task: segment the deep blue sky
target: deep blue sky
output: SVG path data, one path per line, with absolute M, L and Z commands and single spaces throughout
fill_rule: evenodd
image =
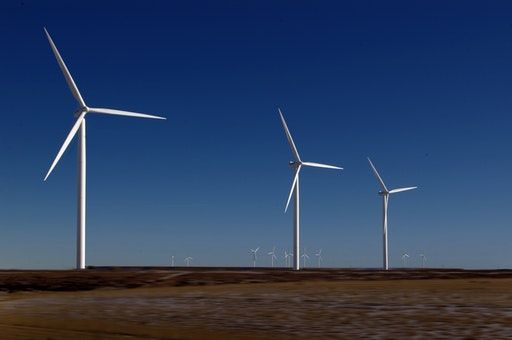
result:
M 381 200 L 376 194 L 379 189 L 365 158 L 371 156 L 389 187 L 417 185 L 421 188 L 390 198 L 390 265 L 399 266 L 402 252 L 411 253 L 410 265 L 419 265 L 419 253 L 425 253 L 432 267 L 512 267 L 512 195 L 512 158 L 510 154 L 512 113 L 512 3 L 506 1 L 474 2 L 468 1 L 339 2 L 303 1 L 154 2 L 133 4 L 126 1 L 45 2 L 26 0 L 0 3 L 0 86 L 1 108 L 0 141 L 0 268 L 70 268 L 75 264 L 76 204 L 76 143 L 72 144 L 47 182 L 42 179 L 73 122 L 76 106 L 43 33 L 43 25 L 49 30 L 89 106 L 109 107 L 165 115 L 167 122 L 95 115 L 88 117 L 88 196 L 87 265 L 164 265 L 173 254 L 179 263 L 191 255 L 198 265 L 250 265 L 249 247 L 262 246 L 262 255 L 275 245 L 280 253 L 292 245 L 292 215 L 282 213 L 291 181 L 290 152 L 276 112 L 281 106 L 303 159 L 344 166 L 343 172 L 306 168 L 301 178 L 302 206 L 302 244 L 310 254 L 322 247 L 326 266 L 376 267 L 381 265 Z M 270 263 L 266 255 L 258 263 Z

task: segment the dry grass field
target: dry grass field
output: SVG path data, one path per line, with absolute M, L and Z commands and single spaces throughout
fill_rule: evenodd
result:
M 253 271 L 248 269 L 164 268 L 97 268 L 84 271 L 0 271 L 0 337 L 7 339 L 142 339 L 214 339 L 323 338 L 424 338 L 474 338 L 503 339 L 512 338 L 512 271 L 412 270 L 393 270 L 389 272 L 374 270 L 307 270 L 299 272 L 275 269 L 260 269 Z

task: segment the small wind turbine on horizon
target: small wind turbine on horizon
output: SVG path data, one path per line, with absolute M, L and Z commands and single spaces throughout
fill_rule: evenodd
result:
M 302 166 L 342 170 L 343 168 L 335 166 L 311 162 L 303 162 L 301 159 L 292 137 L 280 108 L 278 110 L 281 120 L 289 145 L 291 149 L 294 160 L 289 162 L 290 167 L 294 168 L 294 176 L 290 192 L 286 203 L 285 212 L 287 211 L 292 195 L 294 196 L 294 229 L 293 246 L 294 244 L 293 253 L 293 270 L 300 270 L 300 263 L 299 259 L 300 251 L 300 206 L 299 183 L 299 177 Z
M 306 266 L 306 261 L 310 258 L 308 254 L 306 253 L 306 249 L 301 256 L 303 260 L 303 268 L 307 267 Z
M 317 256 L 318 260 L 318 268 L 322 267 L 321 266 L 321 263 L 323 259 L 322 256 L 322 249 L 318 249 L 320 250 L 316 253 L 315 252 L 315 256 Z
M 274 246 L 271 252 L 268 252 L 268 254 L 271 258 L 271 266 L 273 269 L 274 265 L 274 260 L 277 260 L 277 256 L 275 255 L 275 251 L 276 247 Z
M 190 264 L 193 259 L 193 258 L 189 256 L 190 257 L 186 257 L 184 260 L 186 264 L 187 267 L 190 267 Z
M 174 267 L 175 265 L 175 257 L 173 254 L 171 257 L 171 266 Z
M 425 268 L 425 264 L 427 260 L 425 255 L 424 254 L 420 254 L 421 261 L 422 265 L 422 268 Z
M 45 33 L 60 68 L 64 76 L 68 86 L 73 96 L 78 103 L 78 109 L 74 112 L 76 119 L 62 146 L 59 150 L 44 179 L 45 182 L 68 147 L 74 137 L 79 131 L 78 144 L 78 195 L 77 228 L 77 244 L 76 269 L 85 269 L 86 220 L 86 114 L 92 113 L 143 118 L 162 119 L 167 118 L 151 115 L 113 109 L 88 107 L 81 95 L 76 84 L 73 79 L 58 50 L 45 27 L 44 29 Z
M 289 267 L 290 266 L 289 261 L 289 257 L 292 255 L 288 253 L 286 249 L 284 252 L 285 267 Z
M 292 252 L 288 253 L 289 258 L 289 262 L 288 266 L 292 268 L 293 268 L 293 264 L 292 261 L 294 258 L 294 254 L 295 253 Z
M 377 193 L 383 197 L 383 268 L 387 271 L 389 268 L 388 251 L 388 222 L 387 224 L 388 216 L 388 205 L 390 193 L 391 194 L 412 190 L 417 188 L 416 186 L 412 187 L 399 188 L 390 190 L 387 188 L 383 180 L 379 174 L 377 170 L 369 158 L 367 158 L 374 174 L 381 186 L 382 190 Z
M 404 267 L 406 267 L 407 259 L 411 257 L 406 253 L 405 253 L 400 257 L 402 258 L 403 266 Z
M 255 268 L 256 267 L 257 253 L 260 248 L 259 246 L 255 249 L 250 249 L 250 253 L 252 254 L 253 264 L 253 268 Z

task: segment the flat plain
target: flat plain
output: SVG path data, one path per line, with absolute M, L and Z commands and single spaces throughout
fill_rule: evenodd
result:
M 212 339 L 325 338 L 462 338 L 512 338 L 512 270 L 405 269 L 388 271 L 357 269 L 308 269 L 297 272 L 285 269 L 257 268 L 167 268 L 163 267 L 141 268 L 96 267 L 81 271 L 0 271 L 0 327 L 2 339 L 68 339 L 72 337 L 80 339 Z

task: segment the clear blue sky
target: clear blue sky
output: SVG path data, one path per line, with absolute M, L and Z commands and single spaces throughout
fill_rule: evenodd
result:
M 72 144 L 47 182 L 42 179 L 72 124 L 76 106 L 45 37 L 42 26 L 48 27 L 88 105 L 124 109 L 167 116 L 167 122 L 92 115 L 88 117 L 88 190 L 87 265 L 164 265 L 173 254 L 181 264 L 185 256 L 193 256 L 197 265 L 250 265 L 249 247 L 261 246 L 265 254 L 274 244 L 280 253 L 292 245 L 292 215 L 282 213 L 291 181 L 290 152 L 276 111 L 281 106 L 303 159 L 344 166 L 343 172 L 305 168 L 301 180 L 302 202 L 302 244 L 310 254 L 323 247 L 325 266 L 377 267 L 381 265 L 381 200 L 377 195 L 378 187 L 365 158 L 371 156 L 389 187 L 419 185 L 420 189 L 391 197 L 389 230 L 391 266 L 399 266 L 402 252 L 411 253 L 410 265 L 419 265 L 419 253 L 425 253 L 431 266 L 460 267 L 512 267 L 512 176 L 511 136 L 512 110 L 512 4 L 507 1 L 405 1 L 401 2 L 361 1 L 281 1 L 171 2 L 83 1 L 77 2 L 3 1 L 0 6 L 0 86 L 1 108 L 0 141 L 0 268 L 71 268 L 75 262 L 76 206 L 76 143 Z M 266 255 L 258 263 L 270 264 Z

